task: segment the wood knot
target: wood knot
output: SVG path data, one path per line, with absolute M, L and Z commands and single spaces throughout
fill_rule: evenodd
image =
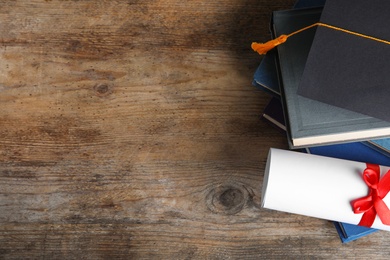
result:
M 219 200 L 222 205 L 228 209 L 234 208 L 237 205 L 241 204 L 241 201 L 243 201 L 244 197 L 242 192 L 241 191 L 237 189 L 229 188 L 220 195 Z
M 209 210 L 215 213 L 227 215 L 231 215 L 239 213 L 244 207 L 248 198 L 247 190 L 243 185 L 233 184 L 224 184 L 226 185 L 221 185 L 210 190 L 206 198 L 206 204 Z
M 112 93 L 112 86 L 111 86 L 107 84 L 98 84 L 94 86 L 94 89 L 97 94 L 97 95 L 101 96 L 110 95 L 108 94 Z

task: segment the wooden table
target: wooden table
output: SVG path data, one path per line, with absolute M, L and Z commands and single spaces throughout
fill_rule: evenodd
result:
M 0 259 L 108 259 L 112 258 L 201 259 L 344 258 L 383 259 L 389 256 L 390 233 L 378 232 L 349 244 L 342 245 L 332 222 L 263 209 L 260 205 L 264 166 L 269 147 L 287 148 L 285 136 L 260 119 L 261 112 L 270 97 L 251 86 L 252 75 L 262 58 L 249 49 L 251 41 L 263 41 L 269 38 L 268 25 L 271 11 L 291 7 L 294 0 L 218 0 L 214 1 L 148 0 L 143 1 L 47 0 L 0 0 Z

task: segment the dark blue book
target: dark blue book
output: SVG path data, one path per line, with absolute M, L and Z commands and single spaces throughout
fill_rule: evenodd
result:
M 330 157 L 338 158 L 348 160 L 377 164 L 386 166 L 390 166 L 390 157 L 387 156 L 367 146 L 361 142 L 354 142 L 352 143 L 347 143 L 331 145 L 321 146 L 306 148 L 308 151 L 308 153 Z
M 375 232 L 379 230 L 375 229 L 374 229 L 350 224 L 337 222 L 333 222 L 342 242 L 343 243 L 347 243 L 352 241 L 357 240 L 357 239 Z
M 386 139 L 368 140 L 370 141 L 362 142 L 366 145 L 384 154 L 385 155 L 390 157 L 390 138 L 384 138 Z
M 276 63 L 275 51 L 269 51 L 263 58 L 261 62 L 254 75 L 252 84 L 256 87 L 270 94 L 275 97 L 280 99 L 280 92 L 277 72 L 275 68 L 276 68 Z
M 272 97 L 272 98 L 263 110 L 262 117 L 264 119 L 272 125 L 283 132 L 287 131 L 286 130 L 284 117 L 282 107 L 281 100 L 275 97 Z

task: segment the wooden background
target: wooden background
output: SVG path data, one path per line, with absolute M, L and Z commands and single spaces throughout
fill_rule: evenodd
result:
M 259 115 L 270 97 L 251 86 L 252 75 L 262 58 L 249 49 L 251 41 L 263 41 L 269 39 L 268 24 L 271 11 L 291 7 L 294 0 L 150 0 L 106 1 L 84 0 L 0 0 L 0 259 L 103 259 L 118 258 L 129 259 L 152 258 L 162 259 L 335 258 L 388 258 L 390 233 L 378 232 L 349 244 L 342 245 L 331 222 L 259 208 L 265 160 L 269 147 L 287 148 L 284 135 L 261 120 Z

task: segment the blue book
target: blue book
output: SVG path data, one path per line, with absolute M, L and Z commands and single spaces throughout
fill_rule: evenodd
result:
M 377 229 L 374 229 L 350 224 L 337 222 L 333 222 L 342 242 L 343 243 L 347 243 L 358 239 L 364 236 L 368 235 L 377 231 Z
M 310 153 L 330 157 L 362 162 L 369 163 L 377 164 L 386 166 L 390 166 L 390 157 L 387 156 L 367 146 L 361 142 L 355 142 L 351 143 L 346 143 L 331 145 L 311 147 L 305 149 Z
M 363 142 L 366 145 L 384 154 L 385 155 L 390 157 L 390 138 L 385 138 L 383 139 L 371 140 Z
M 254 75 L 252 84 L 256 87 L 266 92 L 279 99 L 280 99 L 280 91 L 278 77 L 276 67 L 276 59 L 275 55 L 276 55 L 275 51 L 269 51 L 263 58 L 261 62 Z

